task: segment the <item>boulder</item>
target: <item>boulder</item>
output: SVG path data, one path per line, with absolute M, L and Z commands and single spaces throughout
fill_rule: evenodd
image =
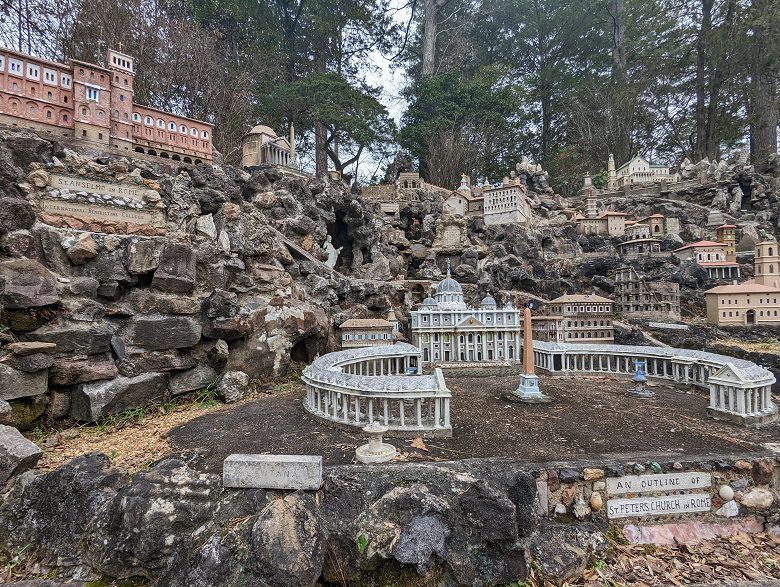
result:
M 35 215 L 29 203 L 25 200 L 17 198 L 7 197 L 0 197 L 0 234 L 23 229 L 30 229 L 33 225 L 35 221 Z
M 315 585 L 321 575 L 323 563 L 323 544 L 320 527 L 315 512 L 315 503 L 312 497 L 294 493 L 280 499 L 272 500 L 262 511 L 252 527 L 251 536 L 252 553 L 255 558 L 260 577 L 265 584 L 280 586 L 296 586 Z
M 244 397 L 247 393 L 250 380 L 248 375 L 241 371 L 228 371 L 223 376 L 217 388 L 218 393 L 226 403 L 233 403 L 238 401 Z
M 7 400 L 25 397 L 30 397 L 44 394 L 48 389 L 48 372 L 44 370 L 30 373 L 15 369 L 4 363 L 0 363 L 0 400 Z
M 126 251 L 126 261 L 128 271 L 133 274 L 145 274 L 154 271 L 158 268 L 162 251 L 162 242 L 154 239 L 147 239 L 137 240 L 133 239 L 128 243 Z
M 51 355 L 44 353 L 38 353 L 21 356 L 13 356 L 6 360 L 7 364 L 15 369 L 28 373 L 32 373 L 46 369 L 52 366 L 54 360 Z
M 160 372 L 187 369 L 197 366 L 197 361 L 186 351 L 172 349 L 161 351 L 150 351 L 134 347 L 125 348 L 125 353 L 117 365 L 120 374 L 127 377 L 134 377 L 149 372 Z
M 532 537 L 530 543 L 530 551 L 532 559 L 544 578 L 560 584 L 580 577 L 590 559 L 604 552 L 607 546 L 607 542 L 603 535 L 596 528 L 589 524 L 566 525 L 553 523 L 547 523 L 540 528 L 539 532 Z
M 92 422 L 108 415 L 129 409 L 143 406 L 155 399 L 162 397 L 168 382 L 168 375 L 163 373 L 148 373 L 135 377 L 118 377 L 110 381 L 83 384 L 73 394 L 71 400 L 71 415 L 75 420 Z
M 215 370 L 211 367 L 207 365 L 201 365 L 192 369 L 185 371 L 176 373 L 171 375 L 169 385 L 169 389 L 172 395 L 178 395 L 189 392 L 207 388 L 217 381 L 218 376 Z
M 189 245 L 181 243 L 166 243 L 162 250 L 159 265 L 155 271 L 152 282 L 152 287 L 160 291 L 172 293 L 191 293 L 195 285 L 196 267 L 196 258 L 195 253 Z
M 0 425 L 0 489 L 12 477 L 20 474 L 36 466 L 43 453 L 39 447 L 25 438 L 17 429 L 10 426 Z
M 33 397 L 11 400 L 8 404 L 10 408 L 9 412 L 0 416 L 0 423 L 7 424 L 20 430 L 27 430 L 31 428 L 45 412 L 49 403 L 49 399 L 47 395 L 39 395 Z
M 56 278 L 51 272 L 38 262 L 32 259 L 15 259 L 7 261 L 0 262 L 0 303 L 7 309 L 24 309 L 55 304 L 59 301 Z
M 56 344 L 56 354 L 68 354 L 91 355 L 104 353 L 109 350 L 111 338 L 114 334 L 114 328 L 107 323 L 101 322 L 86 323 L 82 322 L 66 322 L 42 327 L 23 336 L 26 341 L 52 343 Z
M 151 350 L 162 350 L 192 347 L 200 341 L 201 333 L 201 326 L 198 321 L 190 317 L 178 316 L 153 315 L 134 318 L 132 326 L 132 334 L 129 341 L 132 345 Z
M 67 257 L 76 265 L 81 265 L 90 260 L 95 258 L 98 254 L 99 249 L 96 242 L 89 233 L 82 233 L 71 247 L 67 249 Z
M 94 355 L 82 358 L 70 356 L 57 358 L 52 368 L 49 372 L 50 384 L 67 386 L 94 381 L 112 379 L 118 375 L 117 367 L 109 354 L 98 356 Z

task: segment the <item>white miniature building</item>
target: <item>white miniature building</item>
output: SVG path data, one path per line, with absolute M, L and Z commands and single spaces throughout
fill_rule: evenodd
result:
M 615 168 L 614 156 L 610 153 L 608 164 L 608 188 L 613 189 L 640 184 L 654 183 L 663 181 L 670 182 L 675 182 L 679 181 L 679 175 L 675 173 L 671 173 L 669 166 L 665 165 L 653 164 L 641 155 L 637 155 L 616 169 Z
M 484 200 L 481 189 L 478 185 L 473 188 L 470 184 L 470 177 L 464 173 L 461 178 L 461 185 L 444 200 L 443 211 L 443 215 L 448 216 L 477 216 L 482 215 L 483 211 Z
M 295 164 L 296 158 L 294 140 L 294 131 L 291 125 L 289 141 L 283 137 L 278 137 L 273 129 L 264 125 L 257 125 L 248 132 L 242 139 L 242 167 L 247 168 L 266 164 L 290 167 Z
M 422 350 L 423 362 L 474 362 L 519 359 L 518 349 L 522 343 L 522 312 L 509 304 L 502 308 L 498 307 L 495 300 L 490 296 L 485 297 L 478 308 L 469 308 L 465 302 L 460 284 L 452 278 L 448 266 L 447 277 L 438 284 L 435 296 L 426 298 L 421 306 L 411 313 L 411 329 L 413 344 Z
M 531 219 L 531 210 L 527 195 L 527 189 L 519 176 L 513 178 L 505 177 L 501 183 L 483 188 L 482 193 L 484 200 L 484 207 L 483 212 L 485 225 L 518 224 L 528 225 Z

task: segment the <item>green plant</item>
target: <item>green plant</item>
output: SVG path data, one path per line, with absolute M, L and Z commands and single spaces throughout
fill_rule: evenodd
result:
M 364 534 L 361 533 L 357 539 L 357 547 L 360 554 L 364 554 L 369 542 L 368 537 Z
M 34 543 L 26 543 L 12 556 L 10 560 L 6 561 L 3 566 L 6 577 L 10 578 L 14 569 L 18 566 L 22 559 L 22 556 L 33 547 Z

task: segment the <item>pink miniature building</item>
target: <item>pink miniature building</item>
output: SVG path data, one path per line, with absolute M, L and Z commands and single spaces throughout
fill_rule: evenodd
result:
M 44 60 L 6 49 L 0 49 L 0 124 L 28 128 L 45 135 L 73 140 L 92 147 L 117 152 L 135 152 L 190 163 L 198 163 L 212 160 L 211 134 L 213 126 L 209 123 L 176 115 L 134 103 L 134 59 L 113 49 L 107 52 L 106 67 L 75 60 L 65 64 Z

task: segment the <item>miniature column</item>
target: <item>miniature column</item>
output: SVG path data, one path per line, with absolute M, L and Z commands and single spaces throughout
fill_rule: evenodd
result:
M 534 359 L 532 331 L 531 302 L 525 304 L 523 312 L 524 326 L 523 361 L 523 372 L 520 377 L 520 384 L 513 394 L 518 400 L 528 403 L 543 403 L 550 402 L 551 398 L 543 394 L 539 388 L 539 381 L 538 377 L 534 372 Z

